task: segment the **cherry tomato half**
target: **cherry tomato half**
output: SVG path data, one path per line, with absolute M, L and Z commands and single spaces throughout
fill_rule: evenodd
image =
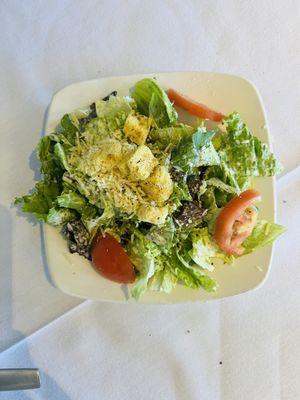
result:
M 257 214 L 255 210 L 249 208 L 253 203 L 261 200 L 261 196 L 260 193 L 252 189 L 250 189 L 245 191 L 238 196 L 229 201 L 221 211 L 217 218 L 215 227 L 214 238 L 221 249 L 227 254 L 240 255 L 243 253 L 243 249 L 241 245 L 246 238 L 251 234 L 256 221 L 256 216 Z
M 214 121 L 219 122 L 224 118 L 224 115 L 211 109 L 205 105 L 195 101 L 184 95 L 178 92 L 173 89 L 169 89 L 167 92 L 169 99 L 177 106 L 185 110 L 191 114 L 202 118 Z
M 92 256 L 92 261 L 93 265 L 97 271 L 106 278 L 119 283 L 132 283 L 135 279 L 135 274 L 133 265 L 124 249 L 116 239 L 108 234 L 103 237 L 100 233 L 93 241 L 91 254 Z

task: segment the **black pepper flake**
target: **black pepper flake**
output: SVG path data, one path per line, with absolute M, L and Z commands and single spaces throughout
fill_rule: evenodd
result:
M 283 203 L 287 203 L 287 201 L 285 200 L 283 200 Z
M 221 362 L 220 360 L 219 365 L 222 365 L 222 361 Z
M 189 334 L 190 332 L 190 330 L 185 331 Z

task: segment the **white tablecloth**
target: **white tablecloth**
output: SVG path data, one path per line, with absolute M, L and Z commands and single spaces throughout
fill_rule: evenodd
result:
M 226 72 L 245 76 L 254 82 L 261 92 L 269 117 L 274 149 L 289 173 L 299 162 L 300 89 L 299 72 L 300 68 L 299 29 L 300 6 L 298 1 L 273 2 L 201 1 L 29 1 L 10 1 L 0 2 L 1 33 L 0 38 L 0 180 L 0 351 L 26 337 L 26 339 L 0 354 L 0 367 L 35 366 L 41 368 L 43 385 L 40 391 L 0 395 L 0 399 L 120 399 L 150 398 L 177 399 L 297 399 L 300 388 L 297 378 L 299 371 L 299 258 L 297 228 L 299 188 L 299 171 L 291 172 L 279 181 L 279 221 L 289 227 L 289 231 L 278 243 L 271 275 L 265 286 L 256 292 L 214 303 L 168 307 L 129 305 L 114 305 L 86 302 L 58 319 L 63 313 L 79 304 L 79 300 L 64 295 L 48 283 L 40 240 L 40 228 L 19 215 L 11 205 L 13 197 L 31 188 L 38 169 L 36 154 L 32 152 L 40 136 L 45 110 L 54 91 L 72 82 L 96 77 L 156 71 L 195 70 Z M 35 331 L 55 318 L 54 322 L 30 336 Z

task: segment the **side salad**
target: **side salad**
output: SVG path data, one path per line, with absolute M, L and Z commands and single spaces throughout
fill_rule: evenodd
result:
M 136 83 L 129 96 L 118 96 L 116 90 L 86 108 L 63 116 L 55 131 L 41 139 L 38 144 L 38 156 L 41 163 L 42 180 L 36 183 L 34 193 L 15 198 L 15 203 L 20 203 L 24 212 L 32 213 L 37 219 L 59 228 L 66 239 L 71 253 L 77 253 L 91 261 L 94 267 L 102 276 L 120 283 L 132 283 L 131 295 L 137 300 L 146 290 L 169 292 L 179 283 L 194 289 L 217 290 L 217 282 L 209 275 L 214 269 L 214 259 L 220 259 L 225 263 L 232 263 L 235 259 L 273 242 L 286 228 L 259 218 L 257 204 L 261 199 L 260 194 L 252 188 L 252 178 L 277 175 L 281 170 L 281 166 L 267 146 L 253 135 L 236 112 L 226 116 L 188 98 L 172 89 L 164 91 L 155 79 L 146 78 Z M 195 127 L 180 122 L 174 104 L 199 117 Z M 206 128 L 205 120 L 215 121 L 215 129 Z

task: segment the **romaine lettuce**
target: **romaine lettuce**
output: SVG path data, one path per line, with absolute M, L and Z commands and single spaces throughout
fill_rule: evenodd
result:
M 62 194 L 56 198 L 57 202 L 60 207 L 65 208 L 73 209 L 79 212 L 80 213 L 82 213 L 83 209 L 84 208 L 86 204 L 86 200 L 84 197 L 77 193 L 73 191 L 71 191 Z
M 75 145 L 78 138 L 79 132 L 79 130 L 72 119 L 72 115 L 70 114 L 65 114 L 62 118 L 60 124 L 60 125 L 57 130 L 60 136 L 61 134 L 62 138 L 58 138 L 60 139 L 66 144 L 70 146 L 71 146 Z
M 157 268 L 157 264 L 155 262 L 155 258 L 161 253 L 155 244 L 146 241 L 144 236 L 139 232 L 135 230 L 134 236 L 134 240 L 130 244 L 128 250 L 130 256 L 135 266 L 139 271 L 138 277 L 131 291 L 131 296 L 137 300 L 147 289 L 150 278 L 155 274 L 155 269 Z
M 157 128 L 150 131 L 149 137 L 149 141 L 161 150 L 165 150 L 167 148 L 171 150 L 181 141 L 181 139 L 185 138 L 191 135 L 195 130 L 195 128 L 184 124 L 179 124 L 181 125 L 162 128 Z
M 51 225 L 55 226 L 59 226 L 64 224 L 77 218 L 78 214 L 73 210 L 66 208 L 61 208 L 53 207 L 48 211 L 46 222 Z
M 265 220 L 261 220 L 256 223 L 251 235 L 244 241 L 243 246 L 245 249 L 245 253 L 250 253 L 255 249 L 270 244 L 276 240 L 280 235 L 287 231 L 287 228 L 275 223 L 271 223 Z
M 233 263 L 234 257 L 226 254 L 222 252 L 212 239 L 209 233 L 207 228 L 202 228 L 194 231 L 191 236 L 192 244 L 192 248 L 189 252 L 191 259 L 198 265 L 202 268 L 213 272 L 214 268 L 212 258 L 217 258 L 222 260 L 226 263 Z
M 180 254 L 177 250 L 176 254 L 178 262 L 173 262 L 171 268 L 174 275 L 188 287 L 196 289 L 201 287 L 210 292 L 216 291 L 217 287 L 217 284 L 215 280 L 204 273 L 195 263 L 190 261 L 191 260 L 189 255 L 185 253 L 186 260 L 183 254 Z
M 213 147 L 205 147 L 211 140 L 215 133 L 214 131 L 209 131 L 207 132 L 205 128 L 197 128 L 195 132 L 191 135 L 183 138 L 176 147 L 173 151 L 171 161 L 173 166 L 183 172 L 189 174 L 193 173 L 193 172 L 197 167 L 205 165 L 211 165 L 212 160 L 216 157 L 217 159 L 217 155 Z M 204 158 L 202 155 L 202 149 L 204 149 Z
M 49 211 L 53 206 L 55 201 L 61 190 L 61 184 L 54 180 L 50 180 L 48 177 L 43 180 L 38 182 L 35 186 L 35 192 L 32 194 L 19 197 L 15 199 L 15 204 L 22 204 L 22 211 L 25 212 L 32 213 L 37 219 L 45 221 L 47 220 L 47 215 Z
M 176 111 L 169 99 L 166 93 L 157 83 L 154 79 L 145 78 L 135 84 L 132 92 L 132 96 L 136 102 L 138 111 L 142 114 L 149 116 L 153 118 L 158 127 L 163 127 L 175 124 L 178 116 Z
M 226 127 L 227 135 L 224 135 L 220 152 L 221 157 L 235 172 L 237 176 L 273 176 L 281 172 L 282 168 L 271 152 L 266 144 L 261 142 L 257 137 L 253 136 L 247 126 L 243 122 L 239 114 L 237 113 L 232 113 L 224 120 Z

